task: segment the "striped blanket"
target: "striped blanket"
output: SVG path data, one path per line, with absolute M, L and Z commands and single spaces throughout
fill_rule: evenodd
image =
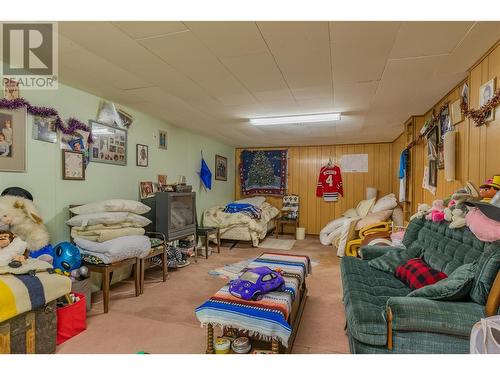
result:
M 215 326 L 228 327 L 239 329 L 266 341 L 277 339 L 287 348 L 291 331 L 289 317 L 293 303 L 298 291 L 305 279 L 311 272 L 311 263 L 309 257 L 300 255 L 294 255 L 266 252 L 249 264 L 247 268 L 253 268 L 266 266 L 272 269 L 280 268 L 284 274 L 286 288 L 284 292 L 275 291 L 265 294 L 260 301 L 248 301 L 232 296 L 229 292 L 229 285 L 225 286 L 209 299 L 195 310 L 196 316 L 203 326 L 210 324 Z
M 39 272 L 34 276 L 26 274 L 22 275 L 11 275 L 13 274 L 0 275 L 0 323 L 28 311 L 34 310 L 42 307 L 47 303 L 56 299 L 70 292 L 71 290 L 71 281 L 68 277 L 57 274 L 50 274 L 47 272 Z

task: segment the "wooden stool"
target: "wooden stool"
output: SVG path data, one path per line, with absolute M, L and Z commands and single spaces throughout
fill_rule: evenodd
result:
M 112 277 L 113 272 L 117 269 L 127 266 L 132 265 L 135 283 L 135 296 L 138 297 L 140 293 L 140 262 L 139 258 L 130 258 L 121 261 L 109 264 L 99 264 L 83 263 L 88 268 L 90 272 L 100 273 L 103 277 L 102 282 L 104 313 L 108 313 L 109 309 L 109 299 L 110 285 Z
M 196 247 L 197 243 L 197 238 L 200 237 L 204 237 L 205 247 L 206 251 L 205 252 L 205 258 L 208 259 L 209 240 L 209 236 L 212 234 L 216 234 L 217 238 L 217 252 L 220 253 L 220 229 L 217 227 L 197 227 L 196 229 L 195 250 L 195 254 L 197 254 L 197 251 Z
M 145 257 L 140 259 L 140 294 L 144 293 L 145 278 L 146 262 L 152 259 L 153 257 L 158 256 L 162 259 L 162 272 L 163 282 L 167 281 L 168 268 L 165 245 L 161 245 L 154 248 L 152 248 L 150 253 Z

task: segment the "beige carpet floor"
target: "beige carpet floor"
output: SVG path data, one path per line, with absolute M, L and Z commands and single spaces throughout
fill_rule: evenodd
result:
M 169 278 L 166 283 L 158 282 L 161 273 L 155 268 L 147 272 L 144 295 L 134 297 L 132 280 L 126 280 L 112 286 L 109 314 L 102 313 L 102 302 L 100 293 L 95 294 L 92 309 L 87 318 L 87 330 L 58 347 L 57 353 L 135 353 L 142 350 L 151 353 L 204 353 L 206 342 L 206 329 L 201 328 L 194 314 L 194 309 L 226 283 L 223 279 L 208 275 L 209 271 L 227 264 L 233 263 L 260 255 L 266 249 L 239 246 L 231 250 L 227 247 L 221 247 L 221 254 L 213 253 L 208 260 L 201 258 L 187 267 L 169 273 Z M 307 279 L 309 295 L 292 353 L 348 353 L 347 337 L 344 332 L 345 317 L 341 300 L 342 296 L 339 263 L 333 248 L 320 245 L 318 237 L 308 236 L 305 240 L 297 241 L 292 249 L 285 252 L 309 255 L 313 261 L 320 262 L 313 269 L 313 274 Z M 292 238 L 284 235 L 279 238 Z

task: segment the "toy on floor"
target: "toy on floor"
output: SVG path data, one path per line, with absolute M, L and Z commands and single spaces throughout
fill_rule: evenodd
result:
M 55 246 L 54 251 L 54 260 L 53 265 L 56 272 L 69 276 L 72 270 L 78 269 L 81 264 L 81 256 L 80 251 L 77 247 L 72 244 L 68 242 L 62 242 Z
M 491 200 L 500 189 L 500 175 L 495 175 L 494 177 L 487 180 L 484 184 L 480 186 L 479 194 L 482 202 L 487 202 L 491 201 Z
M 258 267 L 246 270 L 238 279 L 233 280 L 230 282 L 229 291 L 232 295 L 247 300 L 257 300 L 261 299 L 263 294 L 276 290 L 285 291 L 285 283 L 283 278 L 280 273 L 272 270 L 268 267 Z
M 49 233 L 45 227 L 36 207 L 31 200 L 13 195 L 4 195 L 0 197 L 0 226 L 6 228 L 27 243 L 28 250 L 37 250 L 42 248 L 49 243 Z
M 6 231 L 0 231 L 0 266 L 9 266 L 13 268 L 19 268 L 26 260 L 24 254 L 26 250 L 26 242 L 22 241 L 20 238 L 15 236 L 12 232 Z

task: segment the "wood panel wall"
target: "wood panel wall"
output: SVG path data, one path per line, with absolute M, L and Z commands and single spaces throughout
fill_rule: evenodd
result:
M 413 178 L 412 210 L 416 209 L 418 203 L 431 203 L 435 199 L 446 198 L 470 180 L 477 187 L 494 174 L 500 173 L 500 107 L 496 107 L 495 120 L 482 127 L 476 127 L 473 121 L 466 119 L 454 126 L 457 133 L 456 144 L 456 160 L 455 181 L 448 182 L 444 178 L 444 170 L 438 170 L 438 181 L 435 195 L 422 188 L 423 169 L 427 162 L 426 143 L 423 139 L 412 150 L 411 156 L 413 163 Z M 499 87 L 500 71 L 500 46 L 498 42 L 476 65 L 471 68 L 469 76 L 452 90 L 422 116 L 414 116 L 415 125 L 415 131 L 419 132 L 427 118 L 431 117 L 433 109 L 436 113 L 441 105 L 447 101 L 452 102 L 459 99 L 464 82 L 467 82 L 469 87 L 470 104 L 472 108 L 479 108 L 479 90 L 480 86 L 493 78 L 497 77 L 497 88 Z M 393 142 L 393 158 L 400 153 L 406 145 L 403 134 Z M 399 182 L 395 176 L 393 182 L 393 188 Z
M 379 197 L 393 191 L 392 143 L 378 143 L 376 144 L 314 146 L 273 147 L 272 149 L 289 149 L 289 157 L 288 193 L 300 195 L 300 226 L 305 227 L 308 234 L 319 234 L 320 230 L 330 221 L 339 217 L 346 210 L 356 206 L 359 201 L 365 198 L 367 187 L 377 187 Z M 369 164 L 367 173 L 342 173 L 344 189 L 344 197 L 337 202 L 324 202 L 322 198 L 316 197 L 316 186 L 320 168 L 328 162 L 330 158 L 339 161 L 343 154 L 363 154 L 368 154 Z M 280 209 L 283 201 L 281 197 L 267 197 L 267 201 Z M 235 195 L 236 199 L 242 198 L 239 178 L 237 177 L 235 184 Z M 235 163 L 237 170 L 236 175 L 239 176 L 240 153 L 244 149 L 236 149 Z M 261 148 L 250 148 L 256 150 Z

